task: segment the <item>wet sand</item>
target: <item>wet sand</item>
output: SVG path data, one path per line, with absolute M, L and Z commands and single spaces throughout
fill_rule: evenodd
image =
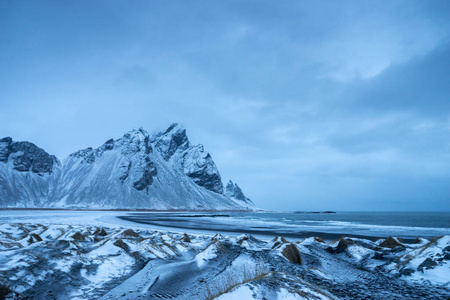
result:
M 197 220 L 202 216 L 191 216 L 197 219 L 195 221 L 184 218 L 170 217 L 166 217 L 161 215 L 151 219 L 149 216 L 135 215 L 128 215 L 126 216 L 118 216 L 119 219 L 136 223 L 168 228 L 180 229 L 197 230 L 212 233 L 210 234 L 221 233 L 233 233 L 246 234 L 269 237 L 284 236 L 282 237 L 301 239 L 311 237 L 319 237 L 326 241 L 332 241 L 337 240 L 344 236 L 358 238 L 367 239 L 373 241 L 388 237 L 386 236 L 370 236 L 350 234 L 347 232 L 335 233 L 321 232 L 317 231 L 285 230 L 282 228 L 275 228 L 267 226 L 263 227 L 250 227 L 244 228 L 236 226 L 227 226 L 223 224 L 212 223 L 207 220 Z M 413 242 L 415 239 L 403 239 L 406 243 Z M 224 215 L 215 215 L 219 217 Z

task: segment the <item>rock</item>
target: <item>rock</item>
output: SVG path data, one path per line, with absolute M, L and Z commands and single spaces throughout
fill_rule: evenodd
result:
M 95 162 L 96 158 L 95 152 L 92 147 L 88 147 L 90 148 L 83 149 L 71 154 L 70 157 L 79 158 L 83 163 L 92 164 Z
M 293 243 L 286 245 L 284 249 L 282 251 L 282 255 L 290 261 L 291 263 L 300 264 L 302 263 L 302 261 L 300 253 L 298 249 Z
M 11 138 L 7 137 L 0 140 L 0 162 L 6 163 L 10 160 L 15 170 L 21 172 L 32 172 L 42 176 L 47 173 L 51 174 L 53 170 L 54 164 L 59 163 L 55 156 L 50 155 L 42 149 L 38 147 L 34 144 L 29 142 L 13 142 Z
M 186 134 L 186 130 L 180 124 L 174 123 L 162 134 L 158 137 L 156 141 L 155 146 L 159 151 L 162 155 L 165 160 L 167 161 L 175 154 L 177 150 L 184 150 L 189 149 L 190 143 Z
M 182 157 L 182 161 L 181 163 L 183 172 L 188 176 L 193 179 L 196 184 L 216 193 L 221 194 L 223 193 L 223 186 L 220 174 L 211 156 L 208 152 L 205 152 L 202 145 L 198 145 L 193 147 L 192 147 L 185 151 Z
M 151 162 L 149 158 L 145 157 L 141 163 L 142 164 L 138 165 L 133 175 L 135 179 L 133 183 L 133 187 L 139 191 L 140 191 L 151 185 L 153 182 L 153 177 L 157 175 L 157 170 L 153 162 Z
M 122 183 L 128 178 L 131 166 L 131 161 L 129 160 L 125 160 L 120 163 L 119 169 L 119 173 L 118 175 L 119 179 L 121 182 Z
M 114 147 L 114 139 L 110 139 L 104 143 L 101 147 L 102 150 L 107 151 L 112 150 Z
M 0 139 L 0 162 L 6 163 L 8 161 L 9 153 L 9 147 L 12 142 L 12 138 L 10 137 L 7 137 Z

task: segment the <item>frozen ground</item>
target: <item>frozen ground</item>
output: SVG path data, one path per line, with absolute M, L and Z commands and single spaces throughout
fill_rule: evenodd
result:
M 446 236 L 433 240 L 422 239 L 407 244 L 396 238 L 389 238 L 374 242 L 366 239 L 345 238 L 329 243 L 314 237 L 294 240 L 278 237 L 270 240 L 257 238 L 249 235 L 219 235 L 163 230 L 118 219 L 123 212 L 24 211 L 23 211 L 0 211 L 0 298 L 15 299 L 252 299 L 446 299 L 450 297 L 450 237 Z

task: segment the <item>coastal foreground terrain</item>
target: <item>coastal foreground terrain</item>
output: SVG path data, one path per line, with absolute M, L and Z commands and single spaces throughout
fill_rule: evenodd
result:
M 325 241 L 319 237 L 296 239 L 280 237 L 256 237 L 248 234 L 234 235 L 198 233 L 186 233 L 181 230 L 162 230 L 143 225 L 121 222 L 111 211 L 109 216 L 100 218 L 93 212 L 73 216 L 58 212 L 43 214 L 16 215 L 8 219 L 5 211 L 0 219 L 0 299 L 448 299 L 450 295 L 450 236 L 444 236 L 430 240 L 422 238 L 406 242 L 398 238 L 390 237 L 374 241 L 369 239 L 344 237 L 334 241 Z

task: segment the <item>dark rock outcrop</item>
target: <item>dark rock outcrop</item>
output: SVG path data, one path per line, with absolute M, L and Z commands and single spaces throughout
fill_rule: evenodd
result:
M 135 181 L 133 183 L 133 187 L 138 190 L 140 191 L 151 185 L 153 182 L 153 177 L 157 175 L 157 170 L 153 162 L 151 162 L 149 158 L 145 157 L 144 161 L 145 161 L 142 165 L 141 169 L 139 169 L 136 173 L 137 177 Z
M 0 162 L 6 163 L 11 160 L 14 169 L 20 172 L 27 172 L 31 171 L 41 176 L 47 173 L 52 174 L 54 164 L 58 163 L 56 157 L 49 154 L 34 144 L 29 142 L 13 142 L 9 136 L 0 140 Z
M 0 162 L 6 163 L 8 160 L 9 154 L 10 154 L 9 150 L 9 146 L 10 146 L 12 142 L 12 138 L 10 137 L 6 137 L 1 139 L 0 140 Z
M 185 151 L 182 157 L 182 163 L 183 172 L 188 176 L 193 179 L 196 184 L 216 193 L 222 194 L 223 190 L 223 186 L 220 174 L 210 154 L 205 152 L 202 145 L 198 145 Z

